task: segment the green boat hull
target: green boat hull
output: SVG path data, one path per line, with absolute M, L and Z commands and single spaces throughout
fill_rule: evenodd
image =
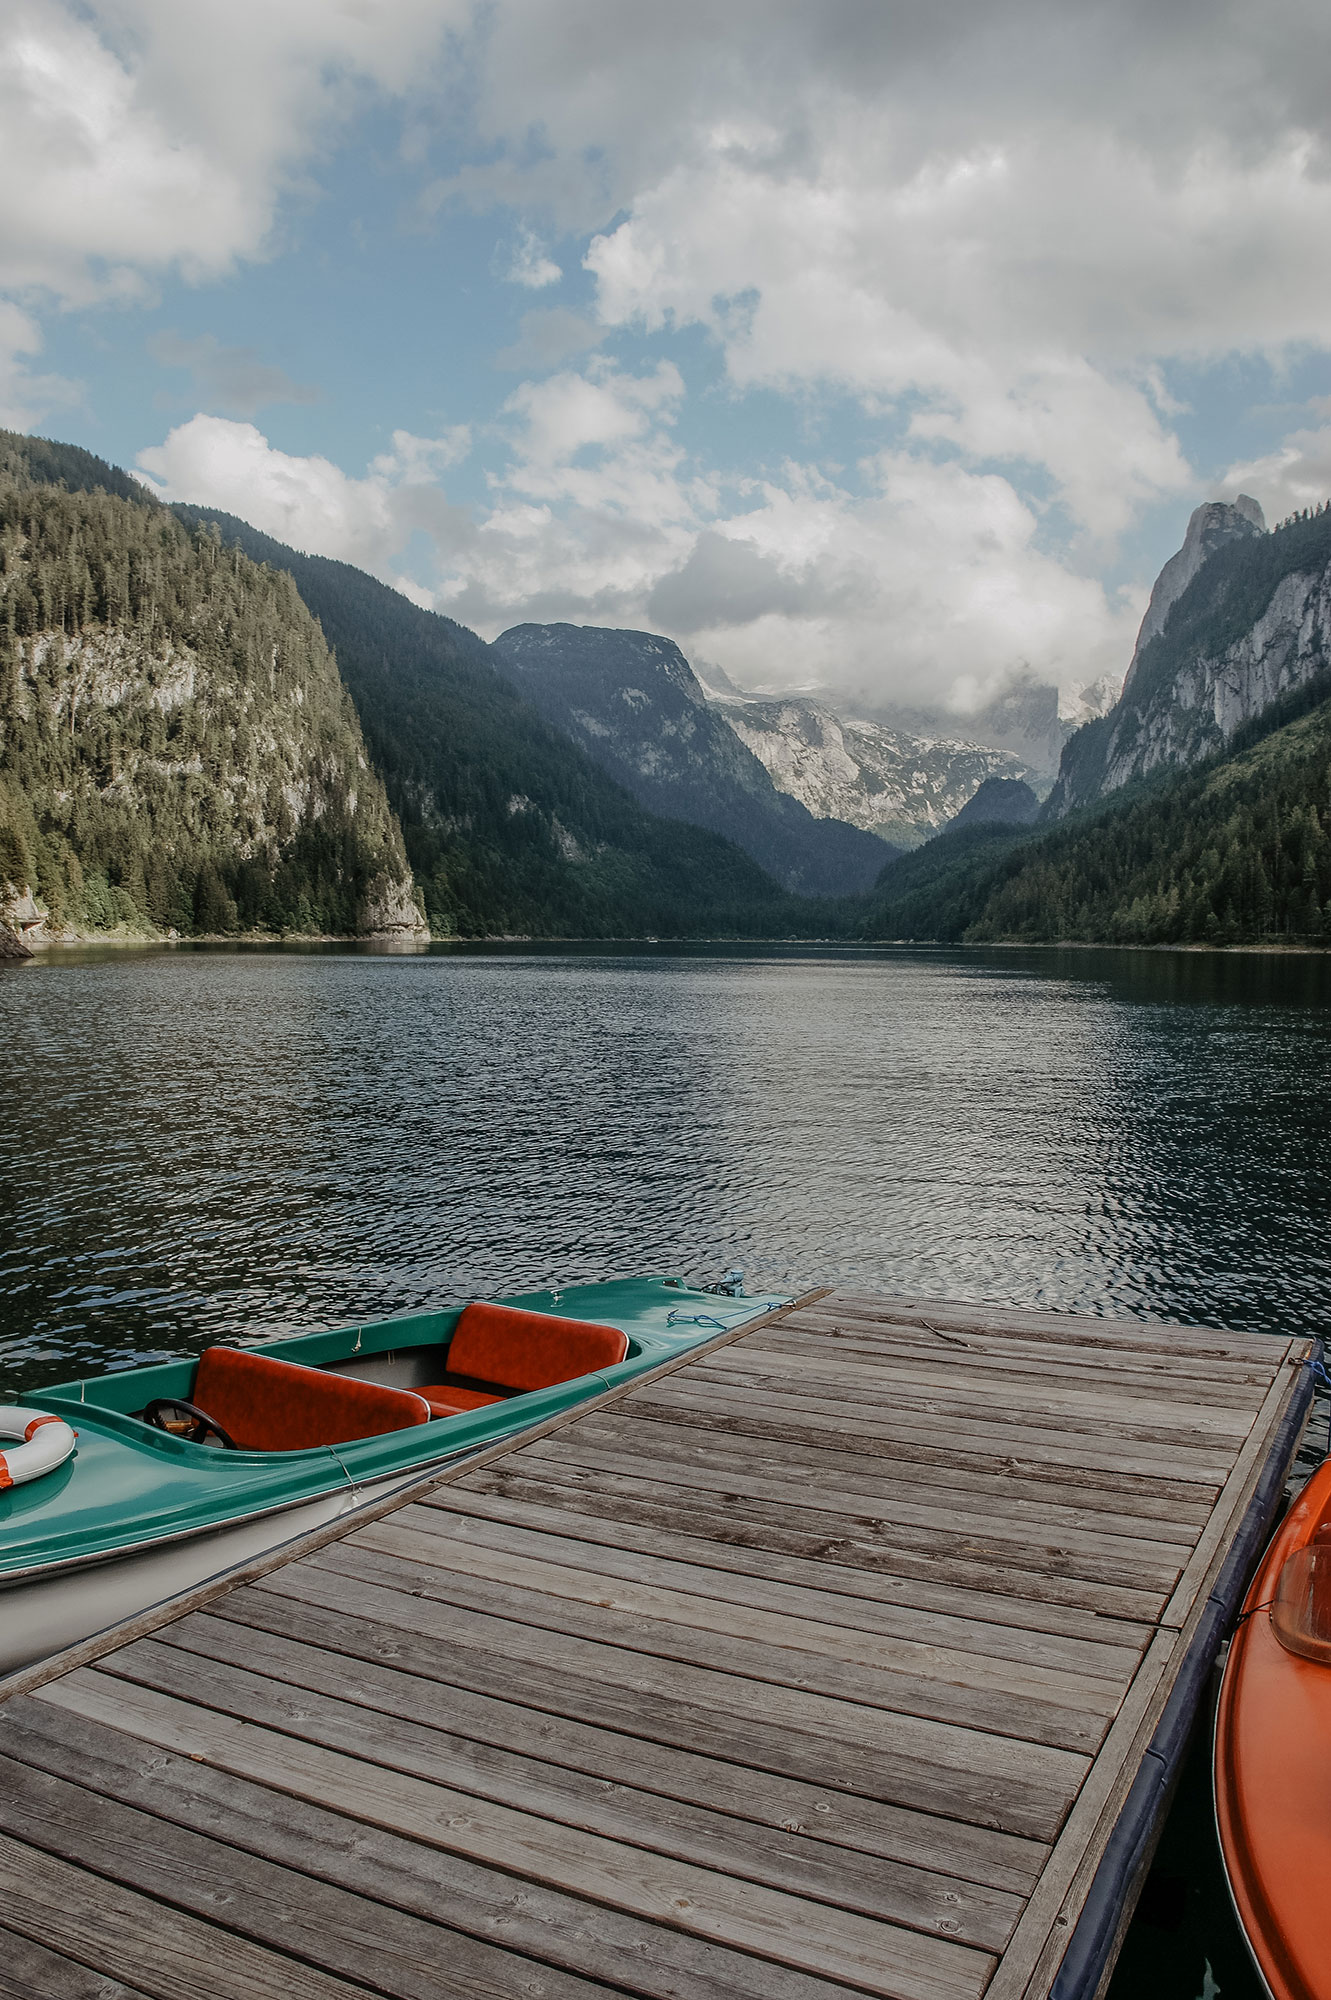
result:
M 697 1291 L 674 1279 L 646 1277 L 509 1296 L 495 1303 L 618 1327 L 629 1337 L 627 1358 L 610 1368 L 450 1417 L 333 1447 L 275 1452 L 217 1449 L 154 1429 L 134 1414 L 155 1398 L 189 1398 L 196 1362 L 187 1358 L 48 1387 L 30 1398 L 41 1410 L 65 1418 L 78 1433 L 77 1451 L 59 1470 L 0 1494 L 0 1676 L 345 1514 L 354 1512 L 452 1460 L 468 1457 L 633 1379 L 683 1351 L 786 1303 L 776 1296 L 736 1299 Z M 441 1356 L 460 1316 L 461 1308 L 245 1345 L 250 1352 L 405 1386 L 438 1373 Z

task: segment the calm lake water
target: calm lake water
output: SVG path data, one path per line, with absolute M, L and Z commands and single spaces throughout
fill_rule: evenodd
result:
M 0 1391 L 202 1346 L 222 1334 L 319 1327 L 539 1284 L 658 1270 L 706 1279 L 739 1264 L 754 1287 L 795 1290 L 823 1283 L 1320 1335 L 1331 1331 L 1331 961 L 1315 958 L 1096 952 L 456 947 L 421 954 L 297 949 L 58 953 L 0 971 Z M 1181 1886 L 1147 1901 L 1114 1987 L 1117 1996 L 1254 1992 L 1209 1855 L 1203 1772 L 1176 1811 L 1158 1877 Z

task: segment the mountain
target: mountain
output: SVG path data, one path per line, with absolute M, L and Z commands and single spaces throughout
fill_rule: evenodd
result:
M 418 934 L 425 932 L 398 828 L 324 638 L 287 577 L 260 569 L 205 530 L 191 532 L 126 474 L 75 448 L 3 433 L 0 444 L 0 926 L 31 938 L 51 934 L 270 931 Z
M 1232 505 L 1220 502 L 1202 503 L 1190 517 L 1182 548 L 1166 562 L 1152 589 L 1148 607 L 1142 621 L 1124 685 L 1124 692 L 1131 682 L 1145 647 L 1164 631 L 1170 610 L 1207 560 L 1227 543 L 1250 540 L 1266 532 L 1265 518 L 1259 503 L 1248 495 L 1240 495 Z
M 298 553 L 227 514 L 181 505 L 175 513 L 193 527 L 215 526 L 224 543 L 289 576 L 322 626 L 362 719 L 371 754 L 401 821 L 406 849 L 435 934 L 563 936 L 806 935 L 829 928 L 828 913 L 793 900 L 739 848 L 716 834 L 646 812 L 584 749 L 546 719 L 499 668 L 497 655 L 478 636 L 344 563 Z
M 836 897 L 868 890 L 892 851 L 865 830 L 830 817 L 816 817 L 797 799 L 778 789 L 765 766 L 711 703 L 680 649 L 668 639 L 647 633 L 558 624 L 511 627 L 495 643 L 496 654 L 517 687 L 550 721 L 568 733 L 647 808 L 726 835 L 792 892 Z
M 1027 829 L 957 825 L 885 872 L 864 936 L 974 942 L 1088 942 L 1126 945 L 1331 943 L 1331 702 L 1323 679 L 1287 694 L 1238 732 L 1226 750 L 1185 771 L 1159 771 L 1056 823 Z
M 1008 774 L 1050 780 L 1057 770 L 1061 751 L 1073 730 L 1108 706 L 1119 690 L 1100 681 L 1071 695 L 1029 673 L 1019 676 L 983 707 L 963 715 L 938 707 L 885 702 L 866 693 L 855 700 L 855 711 L 891 730 L 930 740 L 948 742 L 963 734 L 967 743 L 1009 755 Z
M 1005 777 L 991 777 L 986 780 L 952 819 L 952 826 L 979 825 L 1032 826 L 1040 815 L 1040 802 L 1032 788 L 1023 781 Z
M 1025 768 L 1008 752 L 950 739 L 924 738 L 837 713 L 823 701 L 804 695 L 765 697 L 718 684 L 712 668 L 708 696 L 734 732 L 764 765 L 775 785 L 821 818 L 836 818 L 904 847 L 916 846 L 948 822 L 987 778 L 1020 775 Z
M 1277 700 L 1331 672 L 1331 506 L 1295 516 L 1267 534 L 1255 502 L 1245 500 L 1233 508 L 1211 502 L 1193 515 L 1184 549 L 1166 566 L 1155 588 L 1124 693 L 1109 714 L 1073 735 L 1066 746 L 1048 809 L 1058 816 L 1158 770 L 1187 768 L 1221 751 Z
M 857 935 L 876 941 L 917 940 L 947 943 L 964 938 L 970 925 L 982 919 L 993 884 L 995 863 L 1031 838 L 1029 829 L 981 821 L 950 825 L 926 843 L 892 863 L 883 874 L 868 909 L 856 925 Z

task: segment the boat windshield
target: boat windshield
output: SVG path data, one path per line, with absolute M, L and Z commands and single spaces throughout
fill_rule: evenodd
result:
M 1331 1665 L 1331 1541 L 1318 1540 L 1292 1553 L 1280 1573 L 1270 1613 L 1274 1634 L 1287 1651 L 1322 1664 Z

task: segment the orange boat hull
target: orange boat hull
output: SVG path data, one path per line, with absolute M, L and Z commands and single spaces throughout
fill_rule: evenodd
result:
M 1226 1665 L 1217 1717 L 1214 1773 L 1217 1822 L 1222 1853 L 1236 1910 L 1259 1970 L 1275 2000 L 1331 2000 L 1331 1664 L 1292 1653 L 1276 1636 L 1269 1609 L 1283 1568 L 1292 1555 L 1331 1534 L 1331 1463 L 1329 1459 L 1312 1478 L 1275 1536 L 1250 1589 Z

